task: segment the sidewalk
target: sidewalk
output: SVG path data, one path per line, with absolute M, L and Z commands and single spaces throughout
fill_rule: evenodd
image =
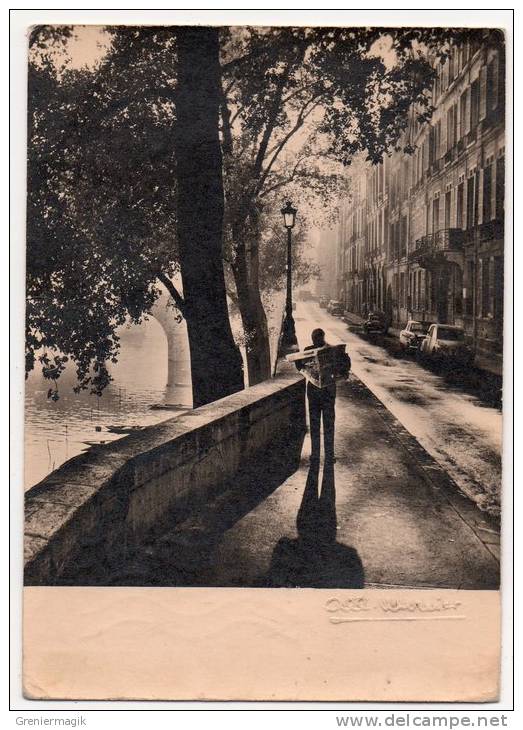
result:
M 162 585 L 240 586 L 377 587 L 424 587 L 485 589 L 497 588 L 499 579 L 499 535 L 496 526 L 460 493 L 445 473 L 357 378 L 353 377 L 339 388 L 336 417 L 336 464 L 322 472 L 308 467 L 310 440 L 306 435 L 300 468 L 280 486 L 259 500 L 247 513 L 240 507 L 244 494 L 235 494 L 233 486 L 202 513 L 178 526 L 149 549 L 149 567 L 142 562 L 138 569 L 140 585 L 147 584 L 145 574 L 161 576 Z M 124 578 L 129 583 L 129 571 Z

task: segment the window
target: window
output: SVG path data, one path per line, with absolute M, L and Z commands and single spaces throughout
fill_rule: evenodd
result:
M 393 260 L 395 257 L 395 223 L 390 223 L 389 246 L 390 256 Z
M 434 301 L 433 292 L 433 277 L 430 271 L 425 271 L 425 297 L 426 307 L 429 311 L 432 311 L 432 302 Z
M 474 131 L 479 121 L 479 104 L 480 100 L 479 89 L 479 79 L 477 79 L 471 84 L 470 119 L 470 127 L 471 131 Z
M 463 217 L 464 209 L 463 211 L 464 203 L 464 183 L 462 182 L 458 185 L 457 194 L 457 211 L 456 228 L 463 228 Z
M 490 287 L 490 260 L 485 260 L 481 260 L 481 317 L 488 317 L 490 313 L 489 303 L 490 303 L 489 291 Z
M 450 190 L 445 193 L 445 214 L 444 212 L 445 217 L 444 228 L 448 230 L 451 226 L 451 192 Z
M 455 76 L 454 68 L 455 66 L 455 48 L 452 48 L 450 54 L 448 63 L 448 67 L 449 85 L 453 80 Z
M 454 106 L 447 110 L 447 151 L 451 150 L 453 146 L 454 142 Z
M 468 90 L 465 90 L 461 95 L 459 105 L 460 109 L 459 113 L 460 125 L 460 132 L 459 137 L 460 139 L 464 137 L 466 133 L 466 120 L 467 100 Z
M 462 47 L 462 51 L 463 67 L 466 65 L 469 59 L 469 46 L 468 42 L 465 42 Z
M 431 126 L 429 132 L 429 166 L 432 165 L 435 159 L 435 149 L 436 143 L 435 145 L 436 130 L 434 126 Z
M 467 287 L 466 308 L 465 310 L 467 315 L 472 316 L 473 314 L 473 300 L 472 295 L 474 287 L 474 262 L 469 259 L 467 267 Z
M 497 73 L 498 59 L 496 58 L 488 62 L 487 68 L 486 91 L 487 114 L 497 107 L 498 100 L 498 80 Z
M 473 221 L 475 226 L 477 226 L 479 222 L 479 194 L 478 194 L 480 182 L 480 172 L 478 168 L 475 174 L 475 181 L 474 188 L 475 192 L 474 207 L 474 217 Z
M 441 70 L 442 84 L 442 92 L 443 92 L 448 88 L 449 82 L 449 72 L 448 65 L 449 64 L 445 63 Z
M 438 327 L 438 332 L 437 334 L 438 340 L 457 342 L 464 341 L 464 333 L 462 329 L 452 328 Z
M 475 176 L 470 176 L 467 181 L 467 193 L 466 216 L 466 228 L 469 229 L 474 226 L 474 211 L 475 189 Z
M 492 213 L 492 164 L 488 164 L 483 171 L 483 201 L 482 218 L 483 222 L 491 221 Z
M 432 227 L 432 232 L 435 233 L 439 228 L 439 198 L 435 198 L 433 202 L 433 206 Z
M 503 219 L 504 217 L 505 180 L 505 164 L 504 155 L 497 158 L 496 167 L 496 204 L 495 215 L 497 219 Z

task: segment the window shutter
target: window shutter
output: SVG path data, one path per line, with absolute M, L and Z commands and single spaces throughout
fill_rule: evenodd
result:
M 447 152 L 451 149 L 454 142 L 454 108 L 452 105 L 447 112 L 447 144 L 445 145 L 445 149 Z
M 492 62 L 492 97 L 490 101 L 489 99 L 490 108 L 493 109 L 497 108 L 498 102 L 499 79 L 500 69 L 499 56 L 496 56 Z
M 482 277 L 484 261 L 480 258 L 477 265 L 476 272 L 476 311 L 481 318 L 483 315 L 482 307 L 483 295 L 483 275 Z
M 470 126 L 471 98 L 470 87 L 466 92 L 466 96 L 465 119 L 465 126 L 464 133 L 467 134 L 470 132 L 471 124 Z
M 482 66 L 480 73 L 480 85 L 479 116 L 479 121 L 483 120 L 486 116 L 487 112 L 487 66 Z

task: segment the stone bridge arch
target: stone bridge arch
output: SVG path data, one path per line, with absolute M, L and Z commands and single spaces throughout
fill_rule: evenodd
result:
M 190 357 L 189 345 L 186 321 L 181 317 L 166 289 L 161 285 L 162 292 L 154 304 L 149 313 L 161 326 L 167 338 L 168 350 L 168 375 L 166 387 L 165 405 L 179 406 L 192 408 L 193 404 Z M 176 281 L 177 287 L 181 283 Z

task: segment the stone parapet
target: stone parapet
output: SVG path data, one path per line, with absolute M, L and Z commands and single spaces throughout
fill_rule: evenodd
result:
M 105 569 L 109 577 L 113 565 L 156 534 L 175 524 L 217 494 L 255 463 L 263 470 L 265 462 L 281 470 L 282 481 L 298 467 L 306 425 L 305 416 L 304 379 L 285 366 L 278 377 L 179 416 L 141 430 L 117 441 L 94 448 L 70 460 L 25 494 L 25 540 L 24 547 L 25 583 L 29 585 L 82 584 L 77 576 L 84 575 L 86 584 L 95 567 L 99 580 Z

